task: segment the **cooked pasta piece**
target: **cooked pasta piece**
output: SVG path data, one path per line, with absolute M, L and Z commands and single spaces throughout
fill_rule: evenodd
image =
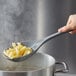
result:
M 18 43 L 12 43 L 12 47 L 7 49 L 6 51 L 5 49 L 3 53 L 11 59 L 12 59 L 24 56 L 30 54 L 32 51 L 33 50 L 29 47 L 22 45 L 24 44 Z

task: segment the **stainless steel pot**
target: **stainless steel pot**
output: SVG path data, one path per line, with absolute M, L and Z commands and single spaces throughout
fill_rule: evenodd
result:
M 68 69 L 67 65 L 63 62 L 59 63 L 61 62 L 56 62 L 56 61 L 52 56 L 42 53 L 36 53 L 35 55 L 28 59 L 22 62 L 12 62 L 8 60 L 5 59 L 5 57 L 4 59 L 2 55 L 0 58 L 0 76 L 54 76 L 54 73 L 57 72 L 67 72 L 68 70 Z M 56 69 L 55 65 L 57 64 L 65 66 L 63 68 L 62 70 L 61 67 L 58 71 L 58 69 Z

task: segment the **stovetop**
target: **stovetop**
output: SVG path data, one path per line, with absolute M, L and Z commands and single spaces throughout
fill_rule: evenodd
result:
M 76 76 L 76 74 L 72 74 L 60 73 L 61 74 L 57 73 L 59 74 L 55 74 L 55 76 Z

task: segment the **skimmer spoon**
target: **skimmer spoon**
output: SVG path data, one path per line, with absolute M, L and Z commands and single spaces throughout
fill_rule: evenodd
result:
M 30 54 L 20 57 L 12 59 L 8 58 L 10 57 L 5 56 L 7 59 L 15 62 L 20 62 L 25 60 L 29 58 L 34 55 L 43 44 L 50 40 L 63 34 L 68 33 L 66 32 L 58 32 L 54 33 L 48 36 L 41 40 L 34 42 L 35 41 L 30 41 L 20 42 L 27 46 L 31 48 L 32 48 L 32 52 Z

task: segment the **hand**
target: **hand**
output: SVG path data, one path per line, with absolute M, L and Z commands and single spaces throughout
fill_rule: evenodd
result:
M 67 22 L 66 26 L 64 26 L 58 29 L 59 32 L 64 32 L 72 30 L 74 30 L 68 33 L 73 34 L 75 34 L 76 32 L 76 14 L 72 15 L 70 15 Z

